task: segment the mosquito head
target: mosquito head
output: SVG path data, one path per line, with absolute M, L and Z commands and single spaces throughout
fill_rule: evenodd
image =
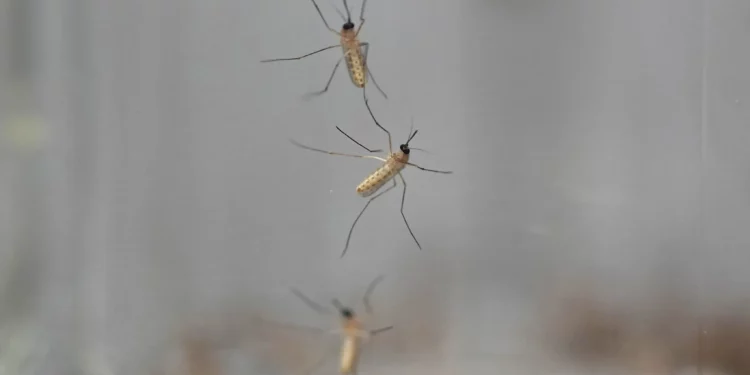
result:
M 352 309 L 345 306 L 337 299 L 332 299 L 332 301 L 331 301 L 333 305 L 339 312 L 343 319 L 350 320 L 354 318 L 354 312 Z
M 408 155 L 410 152 L 409 144 L 413 138 L 414 138 L 418 131 L 419 130 L 416 130 L 412 133 L 411 133 L 409 137 L 405 143 L 400 145 L 399 148 L 404 154 Z
M 346 21 L 342 28 L 345 30 L 350 30 L 354 28 L 354 24 L 352 22 L 350 9 L 349 9 L 347 0 L 343 0 L 344 7 L 346 12 Z
M 344 307 L 340 309 L 340 313 L 343 318 L 349 320 L 354 318 L 354 313 L 352 309 Z

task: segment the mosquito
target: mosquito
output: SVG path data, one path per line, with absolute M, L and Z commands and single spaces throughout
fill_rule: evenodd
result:
M 367 98 L 364 100 L 371 117 L 379 128 L 387 134 L 389 151 L 388 156 L 384 158 L 378 156 L 350 154 L 328 151 L 307 146 L 290 139 L 294 145 L 309 150 L 334 155 L 377 160 L 382 162 L 381 166 L 363 180 L 356 188 L 357 194 L 364 198 L 371 197 L 356 217 L 349 231 L 344 249 L 341 254 L 341 259 L 347 252 L 353 231 L 358 221 L 367 208 L 374 200 L 395 188 L 397 184 L 395 178 L 397 175 L 403 184 L 403 188 L 400 211 L 406 227 L 420 250 L 422 249 L 421 245 L 414 234 L 404 213 L 404 207 L 407 184 L 401 172 L 408 165 L 429 172 L 444 174 L 452 174 L 453 172 L 425 168 L 409 161 L 411 150 L 423 150 L 416 148 L 410 147 L 410 143 L 416 135 L 418 130 L 413 131 L 413 122 L 406 142 L 400 145 L 398 151 L 393 152 L 391 134 L 375 118 L 370 108 Z M 350 136 L 337 126 L 336 129 L 352 141 L 369 152 L 374 153 L 382 152 L 382 150 L 372 150 Z M 381 191 L 380 190 L 387 182 L 392 182 L 391 186 Z
M 391 330 L 394 326 L 388 326 L 372 330 L 366 329 L 363 321 L 359 319 L 352 308 L 344 306 L 339 300 L 334 298 L 330 301 L 336 309 L 341 321 L 341 327 L 337 329 L 331 330 L 328 332 L 342 335 L 342 340 L 339 357 L 339 374 L 347 374 L 356 375 L 359 361 L 361 354 L 362 345 L 375 336 L 386 331 Z M 373 309 L 370 303 L 370 296 L 373 292 L 376 286 L 385 278 L 381 275 L 373 280 L 368 286 L 362 298 L 366 314 L 371 317 L 373 313 Z M 291 288 L 292 293 L 299 298 L 309 307 L 318 313 L 328 315 L 333 312 L 312 300 L 297 289 Z M 322 365 L 328 355 L 327 351 L 324 356 L 310 367 L 306 373 L 309 374 Z
M 346 17 L 336 8 L 344 23 L 340 32 L 330 27 L 315 0 L 311 0 L 324 23 L 327 29 L 339 36 L 340 40 L 339 44 L 329 46 L 301 56 L 289 58 L 281 58 L 262 60 L 261 63 L 283 61 L 300 60 L 306 57 L 340 46 L 343 53 L 334 66 L 333 70 L 325 86 L 322 90 L 307 94 L 307 96 L 318 96 L 327 92 L 331 83 L 342 60 L 346 61 L 347 69 L 352 83 L 357 87 L 363 89 L 363 95 L 366 97 L 364 90 L 369 77 L 380 93 L 387 99 L 387 96 L 377 83 L 367 63 L 368 54 L 370 45 L 368 42 L 361 42 L 358 37 L 360 31 L 365 22 L 364 13 L 367 0 L 363 0 L 359 19 L 360 23 L 356 30 L 351 18 L 351 14 L 347 0 L 342 0 L 346 11 Z

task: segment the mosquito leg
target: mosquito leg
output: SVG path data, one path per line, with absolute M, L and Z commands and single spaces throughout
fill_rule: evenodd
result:
M 367 1 L 368 0 L 363 0 L 362 7 L 361 5 L 361 10 L 359 20 L 360 18 L 360 23 L 364 23 L 365 21 L 364 17 L 365 9 Z
M 336 129 L 344 135 L 349 139 L 369 152 L 374 153 L 382 152 L 382 150 L 378 149 L 371 149 L 365 146 L 350 136 L 337 126 L 336 125 Z
M 411 166 L 413 166 L 421 170 L 436 173 L 447 174 L 451 174 L 454 172 L 450 171 L 444 171 L 431 169 L 425 168 L 410 162 L 409 162 L 405 164 L 407 164 Z
M 331 311 L 322 306 L 311 299 L 305 295 L 300 291 L 294 288 L 291 288 L 292 293 L 305 303 L 309 307 L 320 314 L 326 315 L 327 314 L 331 314 Z
M 394 328 L 394 326 L 386 326 L 388 327 L 384 327 L 372 330 L 360 330 L 355 333 L 355 335 L 361 338 L 366 341 L 368 341 L 376 335 L 383 332 L 390 330 Z
M 370 335 L 373 336 L 374 336 L 380 333 L 385 332 L 394 328 L 394 326 L 386 326 L 388 327 L 383 327 L 378 329 L 372 330 L 370 331 Z
M 305 96 L 307 97 L 311 97 L 318 96 L 322 94 L 327 92 L 331 83 L 340 64 L 343 58 L 344 57 L 340 57 L 334 67 L 332 72 L 325 86 L 322 90 L 310 93 Z
M 365 21 L 364 19 L 360 18 L 360 23 L 356 31 L 355 32 L 355 38 L 359 36 L 358 35 L 360 31 L 361 30 L 363 25 L 364 25 Z
M 387 133 L 388 140 L 389 152 L 391 154 L 393 153 L 391 136 L 390 132 L 381 125 L 380 124 L 376 119 L 369 105 L 369 102 L 367 98 L 365 90 L 363 88 L 363 96 L 365 104 L 371 117 L 378 127 L 382 129 L 383 131 Z
M 291 139 L 290 138 L 290 142 L 299 147 L 309 150 L 323 153 L 331 155 L 342 156 L 352 157 L 377 160 L 383 162 L 387 160 L 380 157 L 368 155 L 361 155 L 341 153 L 328 151 L 320 149 L 313 148 L 299 143 Z
M 374 291 L 375 287 L 384 279 L 384 275 L 379 275 L 372 281 L 366 290 L 363 296 L 363 302 L 365 310 L 368 314 L 372 315 L 373 311 L 372 307 L 370 303 L 370 296 Z
M 393 184 L 390 187 L 383 191 L 377 194 L 373 197 L 369 199 L 354 221 L 350 229 L 346 242 L 345 247 L 340 257 L 343 258 L 348 249 L 353 230 L 356 224 L 369 205 L 376 199 L 396 187 L 396 183 L 395 179 L 392 180 Z
M 322 13 L 319 7 L 315 1 L 316 0 L 312 0 L 313 3 L 316 9 L 324 23 L 326 27 L 327 28 L 332 32 L 340 36 L 340 33 L 334 29 L 330 27 Z
M 359 16 L 360 23 L 355 33 L 355 37 L 357 37 L 359 35 L 360 31 L 363 26 L 365 22 L 364 16 L 365 8 L 367 0 L 363 0 L 362 7 L 361 6 L 360 18 Z
M 388 99 L 387 95 L 384 92 L 380 87 L 377 82 L 374 76 L 371 71 L 370 67 L 366 65 L 367 73 L 375 86 L 381 94 L 385 99 Z
M 381 94 L 386 99 L 388 99 L 387 95 L 384 92 L 380 87 L 376 81 L 374 76 L 371 71 L 369 66 L 367 63 L 369 51 L 369 46 L 370 46 L 368 42 L 367 42 L 360 43 L 364 50 L 363 52 L 364 58 L 364 64 L 368 75 L 375 86 Z
M 402 196 L 401 208 L 400 211 L 407 228 L 412 237 L 421 251 L 421 246 L 413 233 L 413 232 L 406 218 L 403 210 L 404 208 L 405 198 L 407 187 L 407 185 L 404 178 L 403 177 L 399 171 L 399 176 L 404 186 Z
M 286 58 L 281 58 L 262 60 L 261 63 L 280 61 L 282 61 L 299 60 L 312 55 L 328 50 L 333 48 L 340 47 L 340 45 L 333 45 L 326 47 L 307 54 L 298 57 Z

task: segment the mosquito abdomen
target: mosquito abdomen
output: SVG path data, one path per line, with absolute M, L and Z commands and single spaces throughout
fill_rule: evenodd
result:
M 348 71 L 352 82 L 357 88 L 364 88 L 367 82 L 367 78 L 365 60 L 361 50 L 360 42 L 356 38 L 342 34 L 341 44 Z
M 398 152 L 391 155 L 386 162 L 382 165 L 357 186 L 356 191 L 362 197 L 368 197 L 378 191 L 381 187 L 392 179 L 401 171 L 405 168 L 408 157 L 401 152 Z
M 359 349 L 359 339 L 355 336 L 346 336 L 343 341 L 341 350 L 340 365 L 339 369 L 341 374 L 353 374 L 356 372 L 356 368 L 358 359 Z

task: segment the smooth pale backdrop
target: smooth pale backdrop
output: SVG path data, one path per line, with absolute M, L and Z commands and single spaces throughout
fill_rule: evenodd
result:
M 366 361 L 365 373 L 382 369 L 455 373 L 454 369 L 475 366 L 473 373 L 496 373 L 498 367 L 518 364 L 504 357 L 528 346 L 524 326 L 535 316 L 534 297 L 555 286 L 557 275 L 593 275 L 623 298 L 648 291 L 655 276 L 667 268 L 685 291 L 708 306 L 747 291 L 750 235 L 750 77 L 750 2 L 739 0 L 532 0 L 397 1 L 369 0 L 361 38 L 371 43 L 369 63 L 388 100 L 369 90 L 373 110 L 398 143 L 406 138 L 412 116 L 419 133 L 411 145 L 429 150 L 430 154 L 414 152 L 412 160 L 426 167 L 456 171 L 448 176 L 407 169 L 406 215 L 425 250 L 418 252 L 399 215 L 400 188 L 373 204 L 358 223 L 347 258 L 339 259 L 349 226 L 364 202 L 354 188 L 378 163 L 318 154 L 293 147 L 288 137 L 315 147 L 357 153 L 361 150 L 335 131 L 336 124 L 371 148 L 386 148 L 385 135 L 372 124 L 358 91 L 340 69 L 327 94 L 306 102 L 301 95 L 322 88 L 340 52 L 336 49 L 296 62 L 259 64 L 262 59 L 300 55 L 338 42 L 324 27 L 309 0 L 2 0 L 0 43 L 4 125 L 17 115 L 34 116 L 47 136 L 29 153 L 4 141 L 2 174 L 3 254 L 21 247 L 38 255 L 37 309 L 53 346 L 45 368 L 61 375 L 84 352 L 106 359 L 115 374 L 137 373 L 156 360 L 158 349 L 184 317 L 241 305 L 299 322 L 320 323 L 286 289 L 296 285 L 320 300 L 347 295 L 353 302 L 374 276 L 387 275 L 374 298 L 385 322 L 397 322 L 391 345 L 418 340 L 407 328 L 432 313 L 440 316 L 428 330 L 441 332 L 423 353 L 416 344 L 389 351 L 386 343 Z M 341 25 L 330 0 L 320 4 L 331 25 Z M 249 354 L 233 373 L 248 373 L 254 358 Z

